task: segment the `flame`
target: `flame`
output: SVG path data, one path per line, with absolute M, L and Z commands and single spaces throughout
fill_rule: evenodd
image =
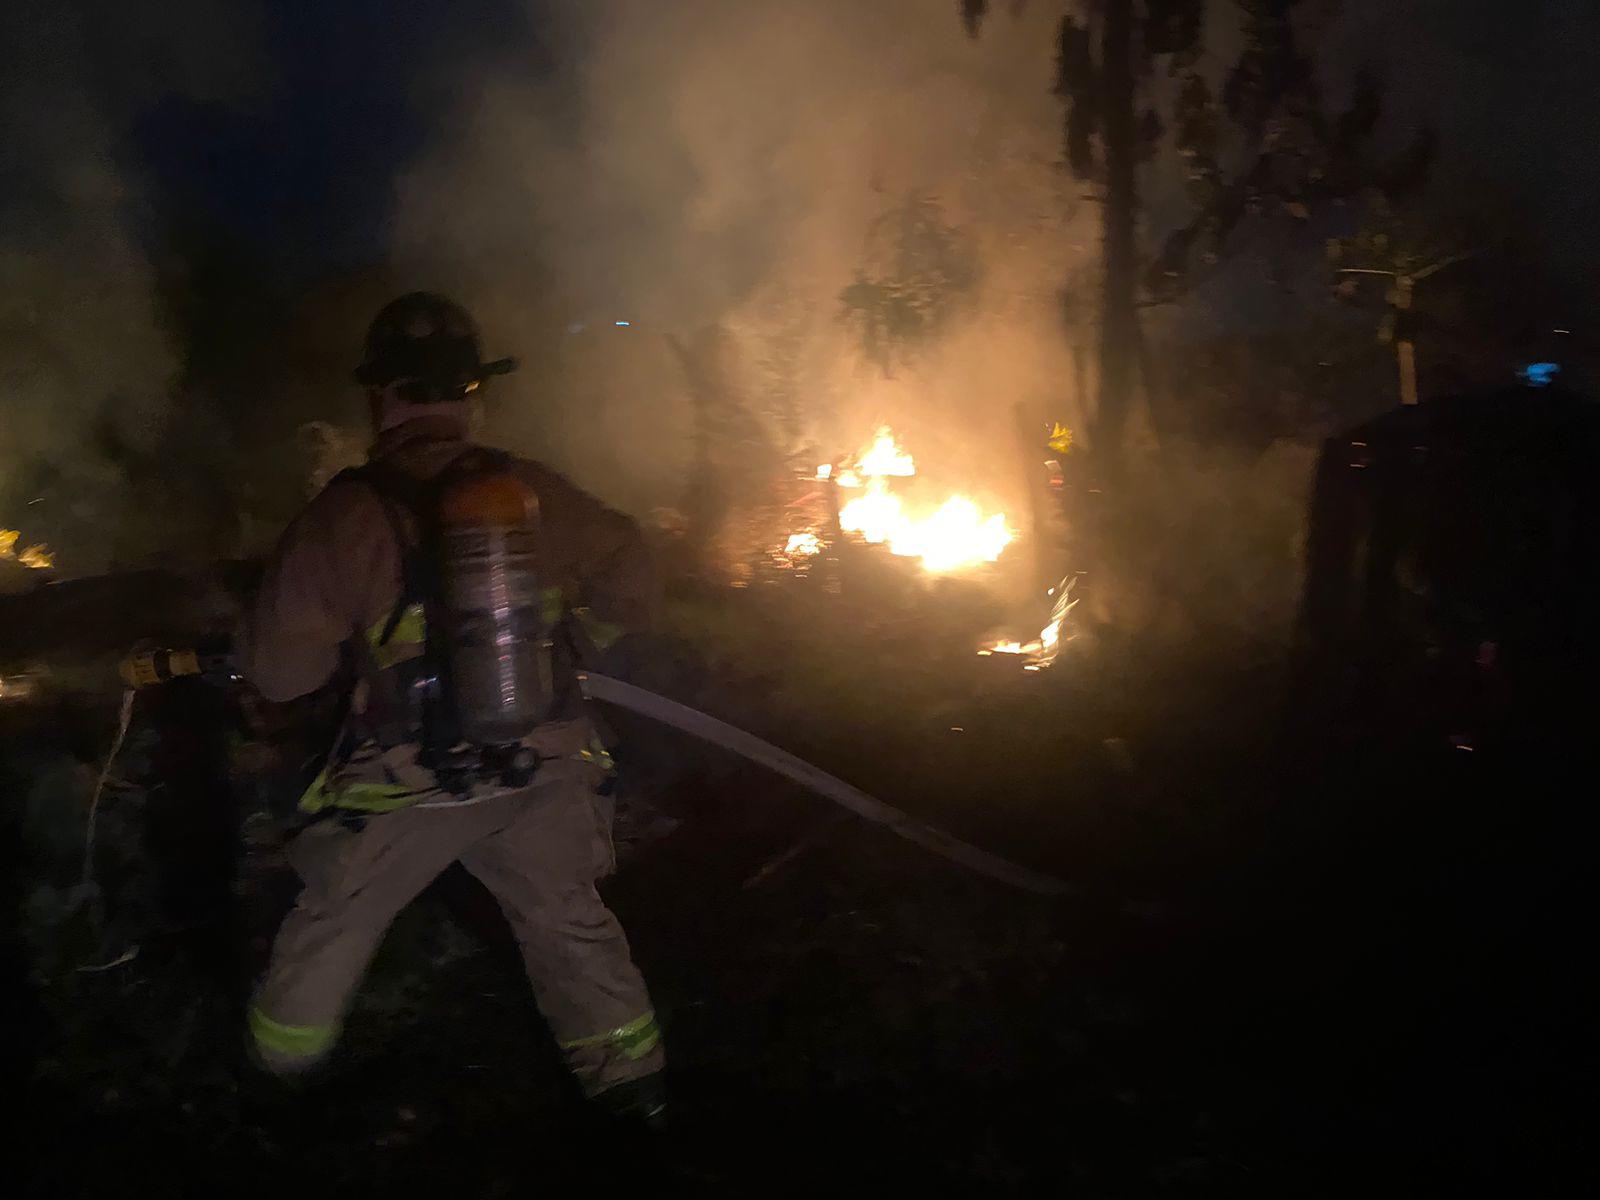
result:
M 897 443 L 891 430 L 885 426 L 879 428 L 873 444 L 858 457 L 857 467 L 861 475 L 871 479 L 895 476 L 908 477 L 916 474 L 914 458 Z
M 30 569 L 45 570 L 54 567 L 54 556 L 44 544 L 36 544 L 28 546 L 19 553 L 15 548 L 21 532 L 15 530 L 0 528 L 0 560 L 13 560 Z
M 929 573 L 947 573 L 995 561 L 1016 536 L 1001 513 L 986 514 L 974 499 L 954 494 L 930 512 L 912 515 L 904 499 L 892 491 L 889 480 L 916 475 L 915 458 L 899 445 L 889 427 L 880 427 L 872 444 L 858 456 L 854 467 L 839 471 L 836 481 L 839 487 L 861 488 L 865 479 L 865 493 L 842 506 L 839 513 L 841 531 L 855 534 L 870 543 L 885 545 L 896 556 L 918 558 Z
M 792 556 L 812 556 L 821 552 L 822 548 L 821 541 L 815 533 L 809 532 L 803 532 L 790 535 L 785 546 L 784 554 Z
M 927 572 L 941 574 L 995 561 L 1016 536 L 1003 513 L 986 513 L 973 498 L 953 494 L 932 510 L 913 511 L 906 499 L 893 491 L 891 481 L 917 475 L 914 457 L 897 441 L 890 427 L 880 426 L 870 444 L 845 465 L 819 464 L 814 479 L 862 493 L 838 509 L 841 531 L 887 547 L 894 555 L 919 559 Z M 786 559 L 816 556 L 826 545 L 815 529 L 790 533 L 780 555 Z
M 871 481 L 865 495 L 840 508 L 840 526 L 846 532 L 857 534 L 870 543 L 885 544 L 896 556 L 921 558 L 924 569 L 932 573 L 944 573 L 996 560 L 1015 537 L 1002 514 L 985 515 L 975 501 L 961 495 L 953 496 L 927 517 L 914 518 L 905 512 L 901 498 L 889 492 L 881 479 Z

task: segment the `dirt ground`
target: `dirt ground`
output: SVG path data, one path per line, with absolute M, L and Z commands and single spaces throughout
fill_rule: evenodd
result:
M 589 1188 L 639 1182 L 671 1195 L 855 1194 L 878 1188 L 986 1195 L 1058 1190 L 1086 1196 L 1425 1195 L 1498 1178 L 1531 1195 L 1588 1169 L 1583 1148 L 1587 1006 L 1583 885 L 1592 817 L 1551 746 L 1468 753 L 1422 741 L 1290 736 L 1282 665 L 1267 652 L 1142 658 L 1105 646 L 1038 675 L 883 650 L 896 666 L 861 682 L 860 646 L 800 673 L 748 651 L 710 667 L 709 702 L 889 801 L 1069 882 L 1069 895 L 1046 901 L 973 876 L 750 767 L 657 740 L 626 817 L 623 870 L 605 885 L 654 991 L 671 1058 L 672 1130 L 659 1146 L 614 1145 L 587 1126 L 560 1071 L 493 903 L 466 876 L 447 875 L 395 925 L 363 990 L 334 1069 L 307 1089 L 283 1092 L 243 1065 L 240 1016 L 251 977 L 294 887 L 251 795 L 227 786 L 211 698 L 198 686 L 144 702 L 102 812 L 97 894 L 75 893 L 82 795 L 114 716 L 102 709 L 62 711 L 8 727 L 4 763 L 16 899 L 20 1064 L 33 1083 L 23 1119 L 27 1195 L 396 1194 L 519 1195 L 565 1179 Z

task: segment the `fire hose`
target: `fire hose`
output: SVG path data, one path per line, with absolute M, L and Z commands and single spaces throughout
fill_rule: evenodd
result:
M 612 677 L 590 672 L 579 675 L 584 694 L 590 699 L 615 705 L 729 751 L 776 773 L 915 844 L 980 875 L 1039 895 L 1062 895 L 1072 890 L 1063 880 L 1019 865 L 961 840 L 875 798 L 810 763 L 742 729 L 666 697 Z M 130 689 L 225 666 L 225 655 L 203 656 L 190 651 L 157 651 L 125 659 L 120 672 Z
M 591 699 L 617 705 L 729 751 L 787 778 L 911 842 L 979 874 L 1040 895 L 1062 895 L 1071 889 L 1064 881 L 1017 864 L 962 841 L 864 793 L 806 761 L 739 728 L 690 707 L 617 679 L 588 672 L 580 677 L 585 694 Z

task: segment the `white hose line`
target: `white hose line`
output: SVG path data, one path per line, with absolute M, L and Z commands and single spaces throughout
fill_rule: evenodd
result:
M 749 733 L 699 711 L 630 684 L 590 672 L 580 677 L 585 694 L 595 700 L 614 704 L 731 751 L 781 775 L 920 846 L 980 874 L 1039 895 L 1062 895 L 1074 890 L 1062 880 L 1018 865 L 960 840 L 874 798 L 809 763 Z
M 129 728 L 136 689 L 128 688 L 123 693 L 116 735 L 99 776 L 92 796 L 87 819 L 83 866 L 80 884 L 86 884 L 91 881 L 97 812 L 101 796 Z

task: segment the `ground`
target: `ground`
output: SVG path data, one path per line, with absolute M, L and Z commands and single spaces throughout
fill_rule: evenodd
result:
M 1044 674 L 973 656 L 945 630 L 897 636 L 864 620 L 796 628 L 789 602 L 747 598 L 678 608 L 678 630 L 702 652 L 701 699 L 891 802 L 1068 882 L 1066 897 L 1045 900 L 981 879 L 747 766 L 659 741 L 629 786 L 680 823 L 630 846 L 607 891 L 651 983 L 672 1056 L 672 1132 L 656 1149 L 604 1142 L 574 1104 L 492 904 L 466 877 L 447 876 L 403 917 L 380 953 L 329 1076 L 290 1093 L 254 1076 L 242 1061 L 239 1017 L 248 982 L 292 886 L 247 798 L 218 787 L 203 734 L 174 750 L 172 729 L 201 729 L 209 700 L 198 688 L 150 701 L 130 738 L 102 817 L 99 897 L 73 892 L 81 824 L 48 820 L 50 802 L 78 803 L 115 713 L 89 708 L 10 733 L 3 770 L 24 833 L 25 1046 L 35 1084 L 25 1118 L 30 1195 L 242 1193 L 516 1195 L 563 1177 L 588 1187 L 645 1177 L 658 1191 L 730 1196 L 925 1188 L 990 1196 L 1054 1185 L 1087 1196 L 1314 1195 L 1362 1189 L 1423 1196 L 1501 1173 L 1524 1184 L 1578 1171 L 1582 831 L 1593 825 L 1548 758 L 1300 730 L 1280 652 L 1245 640 L 1186 655 L 1084 641 Z

